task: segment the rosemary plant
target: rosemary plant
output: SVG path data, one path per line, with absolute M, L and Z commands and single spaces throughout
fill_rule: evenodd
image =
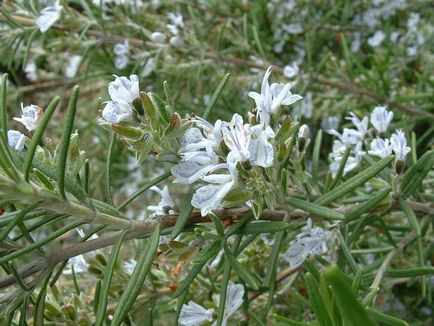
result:
M 0 8 L 0 38 L 4 44 L 0 67 L 4 72 L 0 87 L 0 325 L 13 325 L 338 325 L 427 325 L 433 321 L 433 184 L 434 170 L 432 85 L 427 67 L 431 55 L 425 41 L 432 32 L 426 3 L 336 1 L 331 8 L 325 2 L 269 1 L 172 1 L 4 1 Z

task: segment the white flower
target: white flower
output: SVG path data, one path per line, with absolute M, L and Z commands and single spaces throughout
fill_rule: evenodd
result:
M 291 24 L 286 24 L 282 25 L 282 29 L 286 31 L 287 33 L 292 34 L 299 34 L 303 32 L 303 28 L 301 24 L 299 23 L 295 23 Z
M 284 66 L 283 71 L 283 75 L 289 79 L 296 77 L 299 72 L 299 68 L 297 62 L 294 61 L 289 65 Z
M 392 133 L 391 139 L 392 149 L 396 157 L 397 162 L 398 161 L 405 161 L 406 156 L 411 150 L 411 148 L 407 146 L 407 141 L 405 135 L 403 131 L 397 129 L 393 135 Z
M 74 269 L 74 273 L 81 273 L 87 271 L 87 270 L 89 266 L 87 262 L 85 260 L 83 255 L 79 255 L 71 258 L 69 260 L 66 268 L 64 269 L 63 274 L 67 275 L 71 275 L 72 273 L 72 268 Z
M 69 58 L 67 66 L 65 70 L 65 75 L 67 78 L 71 78 L 75 77 L 76 74 L 82 59 L 82 56 L 78 55 L 74 55 Z
M 416 31 L 418 29 L 418 25 L 420 20 L 420 14 L 416 12 L 411 12 L 409 18 L 407 22 L 407 26 L 408 30 L 412 31 Z
M 357 32 L 353 33 L 354 38 L 351 44 L 351 50 L 353 53 L 358 52 L 361 46 L 361 34 L 360 32 Z
M 323 117 L 321 123 L 321 128 L 326 131 L 331 130 L 336 130 L 339 126 L 340 120 L 339 116 L 331 116 L 327 117 Z
M 9 146 L 16 150 L 20 151 L 23 150 L 25 142 L 25 136 L 21 132 L 14 130 L 8 130 L 7 134 Z
M 308 119 L 311 119 L 313 115 L 313 97 L 311 92 L 307 92 L 305 97 L 296 105 L 292 112 L 292 116 L 297 117 L 302 116 Z
M 384 32 L 380 31 L 376 31 L 372 37 L 368 38 L 368 44 L 372 47 L 378 47 L 384 40 L 386 36 L 386 35 Z
M 400 35 L 399 31 L 395 31 L 391 33 L 390 37 L 390 41 L 393 43 L 397 42 Z
M 134 259 L 130 259 L 129 261 L 123 262 L 122 266 L 125 271 L 129 274 L 132 275 L 133 272 L 137 264 L 137 261 Z
M 378 106 L 377 106 L 371 114 L 371 123 L 374 127 L 378 133 L 384 133 L 386 132 L 388 128 L 390 123 L 393 119 L 394 114 L 393 113 L 386 110 L 386 107 Z
M 123 121 L 131 121 L 133 112 L 131 106 L 126 102 L 122 100 L 117 101 L 108 101 L 102 112 L 102 116 L 105 121 L 109 123 L 119 123 Z
M 310 134 L 309 127 L 305 124 L 304 124 L 299 128 L 298 132 L 298 136 L 299 142 L 303 142 L 302 146 L 304 150 L 309 144 L 310 142 Z
M 37 67 L 34 61 L 29 61 L 26 65 L 24 69 L 26 76 L 30 81 L 35 81 L 37 78 Z
M 267 168 L 273 166 L 274 160 L 274 152 L 273 147 L 269 141 L 275 137 L 274 132 L 269 125 L 264 129 L 263 125 L 262 124 L 251 127 L 251 138 L 249 147 L 250 159 L 251 163 L 256 166 L 261 166 Z
M 174 37 L 171 37 L 169 41 L 170 45 L 171 45 L 176 48 L 179 48 L 183 46 L 184 44 L 184 43 L 183 39 L 177 36 L 172 36 Z
M 116 68 L 121 70 L 125 68 L 128 65 L 129 61 L 129 57 L 126 55 L 122 55 L 115 57 L 115 62 L 114 60 L 115 66 Z
M 62 8 L 64 7 L 60 6 L 59 0 L 56 0 L 54 4 L 43 9 L 36 20 L 36 23 L 42 33 L 46 32 L 60 17 Z
M 143 77 L 147 77 L 148 76 L 155 70 L 156 66 L 156 64 L 154 58 L 148 58 L 145 65 L 142 70 L 141 76 Z
M 296 268 L 303 264 L 308 257 L 312 255 L 318 255 L 326 253 L 328 250 L 327 243 L 333 234 L 329 231 L 326 231 L 319 227 L 312 228 L 312 223 L 311 219 L 309 219 L 306 226 L 302 232 L 296 235 L 296 239 L 291 242 L 289 247 L 287 251 L 283 256 L 284 260 L 290 263 L 292 268 Z
M 205 216 L 213 210 L 219 207 L 223 199 L 236 184 L 238 175 L 236 167 L 226 163 L 222 163 L 213 167 L 209 172 L 222 169 L 227 169 L 230 174 L 209 174 L 202 177 L 202 180 L 210 184 L 208 184 L 196 190 L 191 202 L 193 207 L 201 209 L 201 215 Z
M 244 287 L 240 284 L 236 284 L 229 280 L 226 293 L 226 298 L 223 317 L 222 326 L 226 326 L 228 320 L 241 306 L 243 302 L 244 292 Z M 219 306 L 220 299 L 220 295 L 214 295 L 213 298 L 214 302 Z M 213 326 L 216 324 L 215 322 Z
M 31 105 L 24 107 L 22 102 L 21 105 L 22 111 L 21 118 L 12 118 L 15 120 L 19 122 L 25 126 L 28 131 L 32 131 L 36 130 L 39 121 L 43 114 L 43 109 L 35 105 Z
M 351 145 L 355 145 L 363 140 L 363 136 L 360 133 L 360 132 L 354 129 L 344 128 L 343 133 L 341 134 L 335 130 L 333 129 L 327 131 L 328 133 L 337 137 L 338 137 L 341 142 L 346 146 Z
M 124 55 L 129 54 L 129 44 L 128 40 L 126 40 L 122 43 L 116 43 L 113 49 L 114 53 L 119 56 L 120 55 Z
M 370 145 L 371 150 L 368 151 L 368 154 L 372 155 L 377 157 L 384 158 L 392 154 L 392 145 L 388 139 L 383 140 L 383 139 L 377 137 L 376 139 L 372 140 L 371 144 Z
M 218 157 L 214 154 L 209 155 L 207 152 L 201 151 L 194 156 L 189 157 L 189 160 L 182 162 L 182 161 L 173 167 L 172 166 L 171 172 L 175 177 L 174 183 L 191 184 L 198 180 L 211 170 L 218 162 Z
M 294 103 L 302 98 L 299 94 L 292 94 L 290 90 L 292 85 L 288 84 L 284 84 L 274 83 L 270 86 L 268 82 L 269 77 L 271 73 L 271 65 L 264 75 L 261 88 L 261 93 L 253 92 L 253 91 L 248 93 L 248 96 L 254 99 L 256 104 L 260 121 L 266 125 L 269 125 L 270 119 L 270 115 L 278 110 L 281 105 L 290 105 Z
M 345 150 L 348 145 L 339 140 L 335 140 L 333 146 L 333 151 L 330 155 L 332 162 L 330 165 L 330 171 L 333 177 L 335 177 L 341 164 Z M 344 167 L 343 175 L 345 175 L 354 169 L 359 165 L 362 160 L 365 153 L 362 149 L 363 143 L 359 141 L 348 157 L 346 163 Z
M 170 194 L 167 186 L 165 186 L 162 190 L 155 186 L 154 186 L 149 189 L 156 192 L 161 196 L 161 200 L 157 206 L 148 206 L 148 210 L 154 212 L 152 216 L 163 216 L 167 214 L 172 214 L 174 213 L 173 208 L 175 204 Z
M 364 117 L 361 121 L 353 112 L 350 112 L 350 117 L 348 117 L 345 119 L 352 121 L 352 122 L 357 129 L 362 139 L 366 136 L 368 129 L 368 124 L 369 120 L 368 117 Z
M 151 41 L 157 43 L 164 43 L 166 37 L 163 33 L 159 32 L 153 32 L 150 37 Z
M 251 132 L 249 124 L 243 124 L 243 118 L 238 114 L 234 114 L 232 118 L 230 123 L 226 122 L 223 122 L 222 129 L 223 138 L 225 143 L 230 150 L 230 152 L 227 157 L 227 162 L 234 165 L 238 162 L 244 162 L 250 158 L 250 153 L 249 149 L 251 137 Z
M 215 126 L 213 126 L 204 119 L 196 117 L 192 120 L 203 129 L 205 136 L 200 129 L 194 127 L 187 130 L 180 140 L 180 150 L 181 162 L 174 166 L 171 170 L 172 174 L 176 177 L 175 182 L 190 184 L 198 180 L 212 169 L 218 162 L 218 158 L 213 149 L 217 147 L 221 141 L 221 120 L 216 121 Z
M 202 324 L 205 321 L 213 321 L 213 315 L 214 309 L 206 309 L 192 301 L 189 301 L 188 304 L 184 304 L 181 309 L 180 315 L 178 321 L 179 324 L 183 326 L 193 326 Z
M 124 43 L 119 43 L 115 44 L 114 49 L 113 49 L 116 56 L 115 59 L 115 67 L 118 69 L 123 69 L 128 65 L 129 61 L 129 43 L 127 39 Z
M 217 147 L 221 142 L 223 138 L 222 137 L 222 121 L 219 119 L 216 121 L 214 125 L 213 125 L 204 119 L 199 117 L 195 117 L 191 120 L 193 121 L 200 127 L 202 128 L 205 133 L 206 137 L 211 143 L 213 148 Z
M 174 29 L 183 29 L 185 25 L 184 26 L 183 17 L 180 13 L 176 13 L 170 12 L 167 15 L 167 16 L 171 23 L 170 25 L 167 25 L 168 29 L 172 31 Z M 176 35 L 177 34 L 175 31 L 175 33 L 171 32 Z
M 139 80 L 137 75 L 131 75 L 129 79 L 126 77 L 119 77 L 115 76 L 115 81 L 110 82 L 108 87 L 108 91 L 110 96 L 113 101 L 124 101 L 130 104 L 139 96 L 140 89 L 139 88 Z

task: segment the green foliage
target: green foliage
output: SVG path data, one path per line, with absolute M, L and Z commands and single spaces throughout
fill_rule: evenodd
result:
M 434 122 L 433 90 L 430 66 L 433 10 L 428 2 L 337 1 L 331 5 L 326 1 L 162 1 L 62 1 L 59 19 L 44 32 L 37 23 L 45 2 L 4 0 L 0 6 L 1 51 L 0 118 L 0 325 L 13 325 L 161 325 L 180 323 L 192 301 L 200 306 L 204 324 L 231 325 L 427 325 L 432 323 L 433 236 Z M 139 91 L 125 105 L 131 109 L 130 116 L 115 123 L 104 111 L 114 90 L 106 87 L 114 76 L 138 75 Z M 175 180 L 174 166 L 206 153 L 214 165 L 193 182 Z M 392 147 L 378 160 L 371 144 L 376 138 L 393 142 L 391 129 L 401 129 L 412 150 L 403 160 Z M 32 102 L 45 107 L 35 130 L 26 129 L 15 120 L 22 102 L 22 111 Z M 372 108 L 384 104 L 394 116 L 387 133 L 373 126 Z M 358 119 L 369 118 L 365 134 L 358 129 L 357 144 L 344 142 L 352 111 Z M 305 98 L 290 106 L 280 105 L 283 98 L 270 93 L 288 87 L 289 78 L 292 92 Z M 247 159 L 228 160 L 242 145 L 243 135 L 249 139 Z M 196 199 L 221 201 L 206 214 L 192 202 Z M 272 165 L 254 164 L 253 143 L 262 145 L 256 156 L 272 157 Z M 272 69 L 270 90 L 260 83 L 269 65 Z M 200 141 L 192 142 L 183 136 L 197 128 Z M 229 123 L 235 112 L 245 118 L 242 126 Z M 228 177 L 235 182 L 223 197 L 220 192 Z M 269 123 L 263 120 L 267 100 L 271 99 Z M 266 94 L 261 100 L 248 98 L 249 91 Z M 344 130 L 341 136 L 329 135 L 329 129 Z M 19 131 L 20 139 L 9 137 L 9 130 Z M 385 33 L 379 45 L 375 45 L 377 32 Z M 229 292 L 235 283 L 238 292 Z M 364 150 L 354 151 L 359 143 Z

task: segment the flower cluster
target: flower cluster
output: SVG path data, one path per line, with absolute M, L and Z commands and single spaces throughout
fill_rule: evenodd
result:
M 116 77 L 115 81 L 111 82 L 108 87 L 108 91 L 112 101 L 107 101 L 105 106 L 102 112 L 102 116 L 105 121 L 111 124 L 118 124 L 123 121 L 131 121 L 133 116 L 133 110 L 132 103 L 139 95 L 139 81 L 137 75 L 131 75 L 129 79 L 126 77 Z
M 290 84 L 282 84 L 274 83 L 270 85 L 268 81 L 271 71 L 271 66 L 265 73 L 260 93 L 250 91 L 249 96 L 255 99 L 258 124 L 252 125 L 245 123 L 239 114 L 234 114 L 230 122 L 217 120 L 214 125 L 201 118 L 197 117 L 190 119 L 196 126 L 187 130 L 180 140 L 180 147 L 179 154 L 181 161 L 171 169 L 172 173 L 176 178 L 174 182 L 189 184 L 201 180 L 205 185 L 197 189 L 192 199 L 192 205 L 200 209 L 203 216 L 220 206 L 223 199 L 237 185 L 239 174 L 236 164 L 246 164 L 266 168 L 272 167 L 274 163 L 274 150 L 272 142 L 276 134 L 270 126 L 271 115 L 277 115 L 279 108 L 283 105 L 290 105 L 301 99 L 300 95 L 292 94 L 290 90 Z
M 351 149 L 343 170 L 344 175 L 353 170 L 360 164 L 367 150 L 368 154 L 382 158 L 395 153 L 395 158 L 396 166 L 403 166 L 406 156 L 411 149 L 407 146 L 407 141 L 403 132 L 397 129 L 389 141 L 385 136 L 393 119 L 394 114 L 382 106 L 377 106 L 370 115 L 370 119 L 364 116 L 361 121 L 352 111 L 347 119 L 351 121 L 355 128 L 344 128 L 342 134 L 334 129 L 327 130 L 329 133 L 337 137 L 333 144 L 333 150 L 330 156 L 331 163 L 330 170 L 333 176 L 336 176 L 344 156 L 346 150 L 349 146 Z M 369 121 L 375 130 L 376 137 L 372 139 L 372 133 L 368 128 Z M 397 172 L 402 171 L 399 168 Z

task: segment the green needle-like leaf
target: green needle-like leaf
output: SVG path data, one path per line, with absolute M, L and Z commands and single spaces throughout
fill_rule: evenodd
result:
M 430 172 L 434 165 L 434 150 L 430 150 L 423 155 L 408 171 L 405 175 L 402 181 L 401 186 L 401 197 L 405 199 L 413 194 L 421 185 L 427 174 Z
M 238 276 L 246 282 L 253 290 L 257 290 L 259 289 L 259 285 L 257 281 L 254 276 L 243 267 L 237 260 L 232 253 L 227 244 L 223 244 L 223 247 L 225 252 L 225 256 L 228 260 L 231 265 L 232 268 L 237 272 Z
M 130 279 L 119 300 L 116 307 L 111 325 L 116 326 L 121 325 L 134 303 L 140 291 L 144 281 L 151 267 L 155 253 L 158 247 L 160 235 L 160 226 L 157 226 L 153 234 L 148 241 L 139 258 Z
M 181 233 L 184 228 L 186 224 L 190 218 L 194 208 L 193 207 L 191 203 L 191 200 L 194 193 L 194 191 L 191 191 L 186 197 L 184 200 L 184 204 L 178 217 L 176 221 L 176 223 L 169 237 L 173 240 Z
M 0 83 L 1 83 L 0 88 L 0 122 L 1 134 L 3 138 L 6 143 L 7 137 L 8 125 L 7 104 L 7 80 L 8 76 L 7 74 L 3 74 Z
M 62 197 L 66 199 L 65 188 L 65 176 L 67 168 L 66 164 L 67 162 L 68 151 L 76 112 L 79 89 L 79 86 L 75 86 L 72 91 L 69 103 L 67 109 L 65 121 L 63 128 L 62 136 L 60 144 L 58 149 L 57 172 L 57 180 L 60 193 Z
M 127 232 L 128 231 L 124 231 L 120 236 L 114 245 L 110 255 L 110 258 L 102 282 L 101 288 L 98 295 L 99 300 L 95 320 L 95 325 L 100 326 L 104 324 L 104 320 L 106 316 L 106 310 L 108 301 L 110 286 L 112 278 L 115 268 L 116 261 L 118 257 L 122 243 Z
M 313 311 L 316 317 L 322 326 L 333 326 L 331 318 L 326 308 L 326 303 L 324 303 L 319 290 L 319 285 L 313 276 L 309 273 L 305 274 L 305 279 L 309 297 L 309 301 Z
M 230 74 L 228 72 L 223 78 L 216 89 L 211 98 L 202 115 L 202 119 L 207 119 L 211 111 L 214 107 L 222 92 L 229 78 Z
M 367 326 L 375 326 L 377 325 L 369 316 L 367 312 L 363 307 L 359 300 L 355 296 L 351 289 L 351 287 L 344 275 L 337 266 L 328 266 L 324 272 L 325 279 L 331 287 L 334 299 L 345 323 L 345 325 L 358 326 L 362 325 Z
M 335 211 L 329 208 L 313 203 L 308 202 L 297 198 L 289 198 L 288 200 L 287 198 L 287 203 L 292 206 L 303 210 L 312 214 L 317 215 L 326 219 L 335 220 L 341 220 L 345 219 L 345 216 L 341 213 Z
M 394 157 L 389 155 L 388 157 L 384 158 L 379 161 L 374 165 L 368 168 L 349 179 L 345 182 L 341 184 L 331 191 L 325 194 L 315 201 L 316 204 L 321 205 L 326 205 L 332 202 L 348 193 L 352 191 L 376 175 L 393 161 Z

